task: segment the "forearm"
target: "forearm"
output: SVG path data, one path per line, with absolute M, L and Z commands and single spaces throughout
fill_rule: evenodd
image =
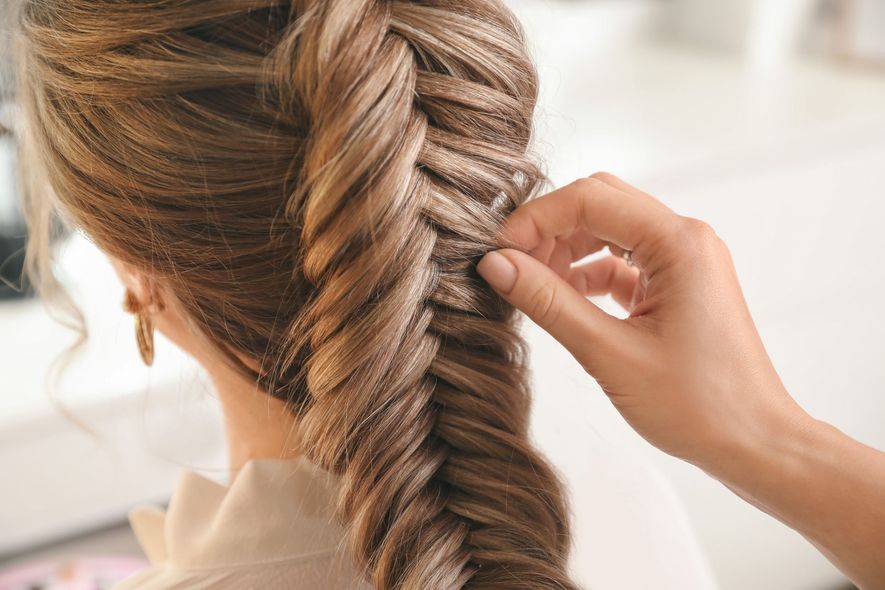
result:
M 783 422 L 776 432 L 753 444 L 747 444 L 724 469 L 708 470 L 741 497 L 804 535 L 863 590 L 885 589 L 885 454 L 852 439 L 834 427 L 803 415 Z

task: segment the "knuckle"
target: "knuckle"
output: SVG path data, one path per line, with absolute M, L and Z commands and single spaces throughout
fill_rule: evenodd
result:
M 706 222 L 697 218 L 685 217 L 683 220 L 683 225 L 682 230 L 686 236 L 693 240 L 696 244 L 707 245 L 714 245 L 718 242 L 722 241 L 712 226 Z
M 684 218 L 682 231 L 685 238 L 685 245 L 693 255 L 701 254 L 712 261 L 730 260 L 730 252 L 726 244 L 711 225 L 701 220 L 693 218 Z
M 560 312 L 558 301 L 556 284 L 547 283 L 540 286 L 533 292 L 528 301 L 527 309 L 530 316 L 538 323 L 542 325 L 551 325 L 557 323 Z
M 597 180 L 605 183 L 609 183 L 617 180 L 616 176 L 606 171 L 602 171 L 592 174 L 589 178 Z
M 602 184 L 603 184 L 601 180 L 592 176 L 587 177 L 583 177 L 578 179 L 574 182 L 574 186 L 582 192 L 588 192 L 594 190 Z

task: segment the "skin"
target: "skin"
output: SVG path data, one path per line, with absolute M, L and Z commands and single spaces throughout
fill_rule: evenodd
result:
M 192 332 L 183 313 L 175 304 L 175 300 L 158 281 L 118 260 L 111 257 L 111 263 L 124 286 L 132 291 L 142 306 L 150 309 L 155 328 L 198 362 L 204 369 L 212 382 L 223 412 L 230 470 L 233 477 L 245 463 L 252 459 L 277 458 L 294 458 L 300 454 L 290 441 L 297 422 L 282 401 L 265 394 L 233 370 Z M 254 366 L 254 361 L 241 357 L 245 362 Z
M 803 534 L 862 590 L 885 588 L 885 453 L 857 442 L 830 425 L 809 416 L 790 396 L 773 366 L 749 313 L 728 248 L 707 223 L 674 213 L 655 198 L 608 174 L 596 174 L 520 206 L 506 221 L 504 236 L 508 248 L 486 254 L 477 269 L 498 293 L 556 338 L 600 385 L 619 412 L 636 431 L 657 448 L 700 467 L 744 499 Z M 624 321 L 607 314 L 585 297 L 610 293 L 630 314 Z M 614 255 L 583 264 L 572 264 L 607 246 Z M 632 251 L 633 267 L 623 257 L 624 251 Z

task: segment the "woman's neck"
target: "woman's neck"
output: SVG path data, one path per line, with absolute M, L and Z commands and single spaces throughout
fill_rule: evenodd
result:
M 294 444 L 297 420 L 282 401 L 267 394 L 228 367 L 221 365 L 215 365 L 208 369 L 222 407 L 228 450 L 228 460 L 232 476 L 251 459 L 276 458 L 296 458 L 300 454 Z

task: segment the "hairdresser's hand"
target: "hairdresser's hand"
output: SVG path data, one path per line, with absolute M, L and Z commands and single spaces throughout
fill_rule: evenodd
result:
M 600 174 L 579 181 L 521 206 L 507 221 L 505 239 L 515 247 L 488 254 L 477 268 L 499 293 L 561 342 L 599 383 L 629 424 L 651 443 L 669 453 L 706 467 L 733 453 L 735 447 L 755 443 L 772 431 L 808 418 L 786 392 L 762 344 L 744 300 L 727 247 L 708 224 L 696 219 L 680 216 L 650 196 L 610 175 Z M 605 313 L 584 297 L 608 293 L 631 313 L 627 320 L 619 320 Z M 616 254 L 632 251 L 633 268 L 620 254 L 577 266 L 571 264 L 607 246 Z
M 601 174 L 575 183 L 521 206 L 507 219 L 505 240 L 514 247 L 487 254 L 477 269 L 498 292 L 560 341 L 598 382 L 625 419 L 647 440 L 666 452 L 695 463 L 751 503 L 805 535 L 864 590 L 885 588 L 885 455 L 805 413 L 787 393 L 764 348 L 747 307 L 727 247 L 708 224 L 676 214 L 654 198 L 612 176 Z M 625 321 L 606 314 L 584 296 L 609 293 L 631 313 Z M 572 263 L 606 246 L 616 255 L 572 267 Z M 621 256 L 631 250 L 635 268 Z

